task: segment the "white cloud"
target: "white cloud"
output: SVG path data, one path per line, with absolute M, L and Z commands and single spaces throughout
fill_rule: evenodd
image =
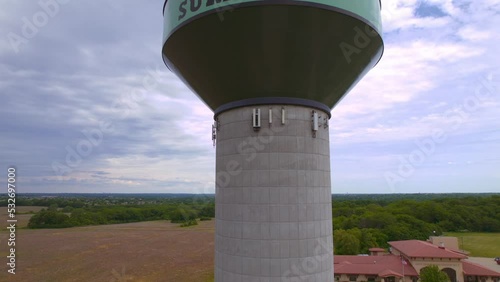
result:
M 486 40 L 491 38 L 491 33 L 492 32 L 479 30 L 472 27 L 465 27 L 459 31 L 459 35 L 465 40 L 470 41 L 481 41 Z

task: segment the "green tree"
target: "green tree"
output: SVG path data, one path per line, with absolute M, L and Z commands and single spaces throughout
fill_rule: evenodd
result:
M 65 206 L 62 210 L 62 212 L 67 213 L 71 213 L 73 211 L 73 207 L 69 206 Z
M 376 247 L 380 246 L 377 240 L 375 233 L 377 233 L 376 230 L 366 229 L 361 229 L 360 244 L 360 253 L 368 253 L 370 248 Z
M 193 209 L 186 205 L 183 204 L 178 206 L 176 210 L 173 211 L 170 215 L 170 219 L 172 223 L 181 223 L 188 222 L 192 220 L 195 220 L 198 216 L 197 212 Z
M 420 273 L 420 278 L 421 282 L 450 282 L 449 278 L 447 274 L 439 270 L 438 266 L 434 265 L 429 265 L 421 270 Z
M 335 254 L 340 255 L 355 255 L 359 253 L 360 249 L 360 241 L 357 237 L 355 231 L 338 229 L 334 231 L 334 250 Z
M 215 216 L 215 204 L 210 204 L 203 206 L 198 215 L 198 216 L 206 218 L 214 218 Z
M 28 224 L 28 228 L 59 228 L 70 227 L 71 224 L 67 215 L 61 212 L 50 210 L 42 210 L 31 217 Z

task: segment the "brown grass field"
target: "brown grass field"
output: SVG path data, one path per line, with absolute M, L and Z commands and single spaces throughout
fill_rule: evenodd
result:
M 35 281 L 39 282 L 68 281 L 104 281 L 109 282 L 136 281 L 190 281 L 213 281 L 214 247 L 214 220 L 201 222 L 196 226 L 183 228 L 165 221 L 146 222 L 61 229 L 43 229 L 39 230 L 19 229 L 16 235 L 16 275 L 7 274 L 7 238 L 8 234 L 4 228 L 0 233 L 0 281 Z

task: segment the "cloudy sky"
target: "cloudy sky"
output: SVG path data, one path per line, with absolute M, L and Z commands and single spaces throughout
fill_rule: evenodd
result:
M 0 179 L 5 184 L 7 167 L 14 165 L 18 171 L 19 192 L 91 192 L 214 193 L 215 152 L 211 139 L 212 112 L 162 64 L 161 53 L 163 0 L 89 0 L 83 1 L 59 0 L 48 15 L 37 1 L 2 0 L 0 12 L 0 167 L 5 170 Z M 333 193 L 389 193 L 500 192 L 500 31 L 500 0 L 382 0 L 385 49 L 384 58 L 333 111 L 330 130 L 331 150 L 332 188 Z

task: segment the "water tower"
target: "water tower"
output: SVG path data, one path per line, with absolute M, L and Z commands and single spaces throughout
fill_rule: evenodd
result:
M 164 7 L 163 59 L 168 68 L 178 76 L 214 111 L 213 139 L 216 145 L 216 199 L 215 282 L 271 281 L 333 281 L 333 259 L 329 132 L 330 111 L 340 100 L 382 57 L 383 47 L 380 13 L 381 3 L 376 0 L 166 0 Z

